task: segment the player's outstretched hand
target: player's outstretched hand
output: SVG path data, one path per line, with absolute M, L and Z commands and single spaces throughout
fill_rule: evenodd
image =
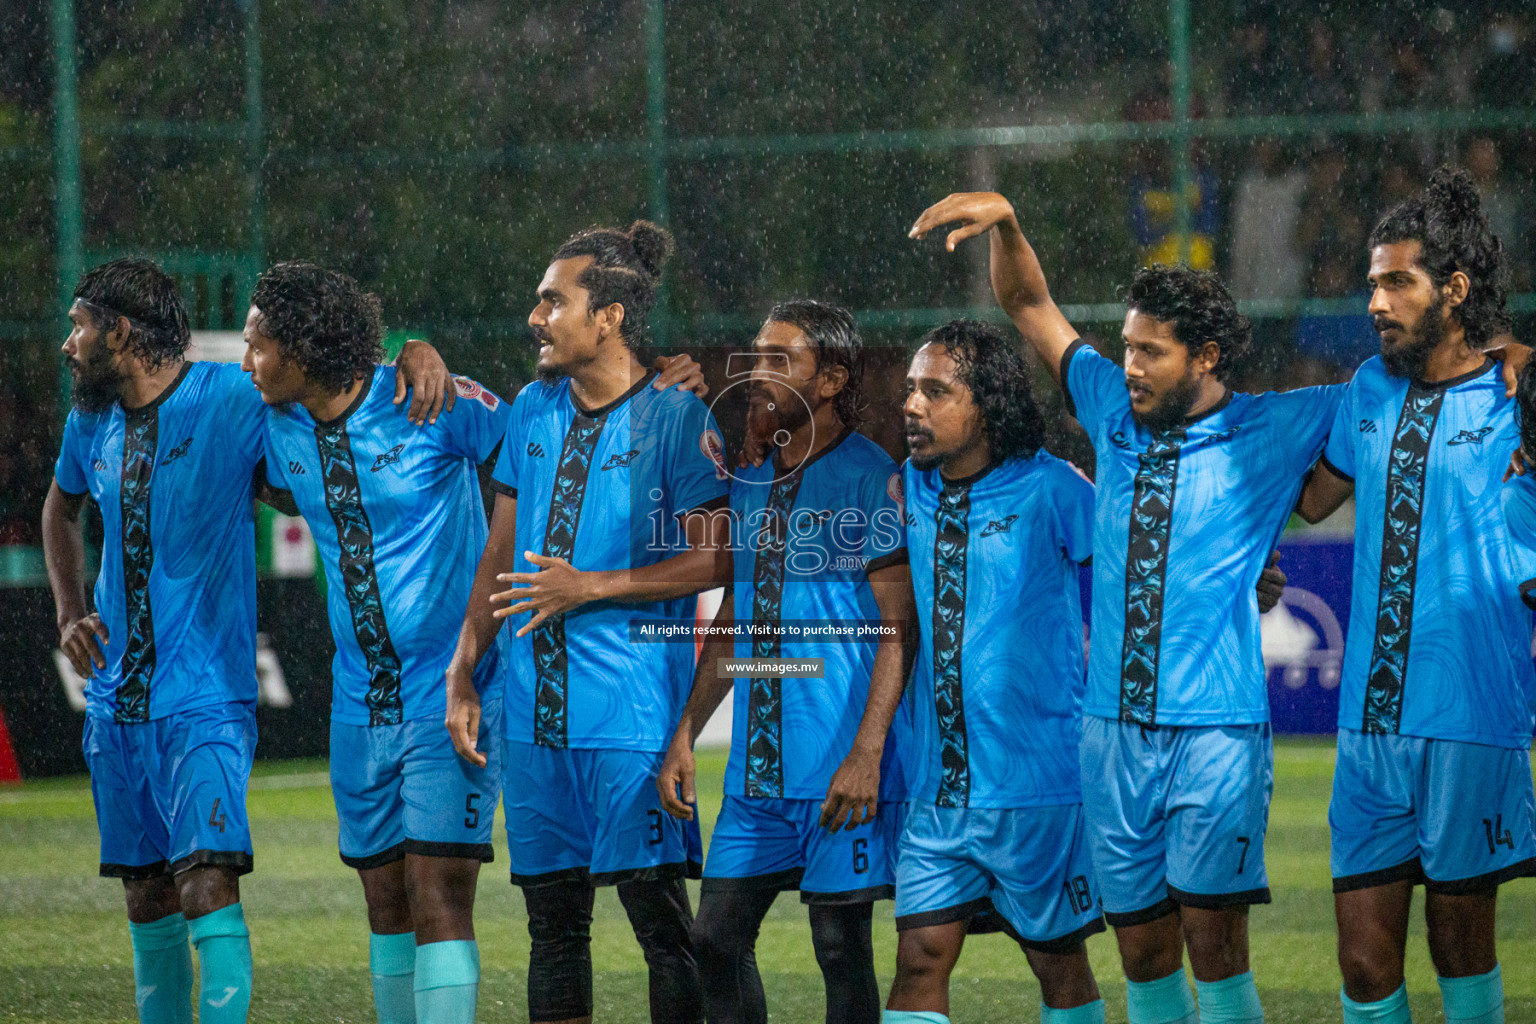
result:
M 692 820 L 694 816 L 693 805 L 696 801 L 695 786 L 696 763 L 691 746 L 685 737 L 678 735 L 673 740 L 669 747 L 656 780 L 657 789 L 663 808 L 673 817 L 683 820 Z
M 435 348 L 425 341 L 413 339 L 406 342 L 396 360 L 396 388 L 393 403 L 398 406 L 405 401 L 408 389 L 412 392 L 407 414 L 410 421 L 417 426 L 435 422 L 440 412 L 453 410 L 457 394 L 448 368 Z
M 493 604 L 512 602 L 509 607 L 498 608 L 492 613 L 495 618 L 501 619 L 527 611 L 533 612 L 533 618 L 515 633 L 517 637 L 525 636 L 551 616 L 563 614 L 596 599 L 598 595 L 592 589 L 593 574 L 577 570 L 565 559 L 548 557 L 527 550 L 524 557 L 539 569 L 534 572 L 497 574 L 498 582 L 516 584 L 512 589 L 491 595 L 490 600 Z
M 880 776 L 880 756 L 855 750 L 847 756 L 834 774 L 829 784 L 828 794 L 821 808 L 820 825 L 833 833 L 843 828 L 850 830 L 860 825 L 873 822 L 876 816 Z
M 481 716 L 481 703 L 472 679 L 451 665 L 446 673 L 447 693 L 447 706 L 445 724 L 454 747 L 459 756 L 482 769 L 487 763 L 487 756 L 476 748 Z
M 1276 549 L 1270 556 L 1265 567 L 1261 573 L 1256 589 L 1259 609 L 1261 613 L 1266 613 L 1274 608 L 1281 600 L 1287 581 L 1287 576 L 1278 566 L 1281 554 Z
M 675 385 L 679 390 L 690 392 L 702 399 L 708 395 L 710 389 L 704 379 L 702 368 L 688 353 L 672 356 L 661 356 L 654 361 L 654 368 L 659 374 L 657 380 L 653 382 L 653 387 L 660 391 Z
M 952 252 L 960 242 L 988 231 L 996 224 L 1013 220 L 1015 215 L 1013 208 L 1005 197 L 996 192 L 975 192 L 971 193 L 954 193 L 923 211 L 909 231 L 909 238 L 920 239 L 926 237 L 930 232 L 947 224 L 958 223 L 958 227 L 948 233 L 945 240 L 946 250 Z
M 1528 468 L 1526 457 L 1522 448 L 1517 448 L 1511 454 L 1508 465 L 1502 479 L 1507 482 L 1512 476 L 1524 476 Z
M 108 629 L 97 614 L 93 612 L 69 624 L 61 633 L 60 647 L 80 677 L 91 678 L 95 669 L 105 668 L 104 647 L 109 641 Z

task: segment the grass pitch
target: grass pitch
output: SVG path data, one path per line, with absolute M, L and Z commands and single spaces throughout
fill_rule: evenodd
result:
M 38 1022 L 129 1021 L 135 1019 L 129 942 L 119 882 L 97 878 L 97 836 L 85 778 L 40 781 L 0 793 L 0 1020 Z M 373 1022 L 367 966 L 368 932 L 360 884 L 336 854 L 336 823 L 323 762 L 260 763 L 249 800 L 258 869 L 241 884 L 256 964 L 253 1022 Z M 1276 743 L 1276 783 L 1268 845 L 1268 865 L 1275 902 L 1252 912 L 1253 962 L 1268 1022 L 1315 1022 L 1339 1020 L 1326 817 L 1333 761 L 1332 742 L 1284 740 Z M 528 942 L 522 899 L 506 880 L 505 837 L 498 819 L 496 861 L 482 872 L 476 925 L 483 965 L 479 1017 L 486 1022 L 526 1022 L 524 987 Z M 954 978 L 952 1016 L 957 1021 L 1038 1021 L 1038 990 L 1017 947 L 1001 934 L 970 939 Z M 784 894 L 765 921 L 757 952 L 772 1018 L 777 1021 L 820 1021 L 824 1013 L 821 980 L 811 950 L 805 910 L 793 894 Z M 611 888 L 599 895 L 593 939 L 596 1017 L 603 1022 L 647 1021 L 645 966 Z M 1536 879 L 1505 885 L 1500 897 L 1499 936 L 1510 1024 L 1536 1024 Z M 1440 1021 L 1440 1002 L 1423 937 L 1422 914 L 1417 912 L 1408 957 L 1409 988 L 1416 1021 Z M 1112 1021 L 1124 1021 L 1124 989 L 1112 940 L 1106 933 L 1088 943 Z M 699 794 L 706 832 L 719 805 L 724 753 L 701 753 Z M 895 935 L 890 902 L 876 905 L 875 958 L 884 991 L 894 968 Z

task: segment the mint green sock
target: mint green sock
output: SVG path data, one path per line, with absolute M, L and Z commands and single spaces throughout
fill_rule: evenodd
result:
M 1127 982 L 1127 1007 L 1129 1024 L 1198 1024 L 1195 1003 L 1183 970 L 1181 969 L 1163 978 L 1150 982 Z
M 1200 1024 L 1262 1024 L 1264 1017 L 1252 972 L 1248 972 L 1214 982 L 1196 981 Z
M 906 1011 L 886 1009 L 882 1011 L 881 1024 L 950 1024 L 950 1019 L 947 1015 L 935 1012 L 923 1011 Z
M 1041 1003 L 1041 1024 L 1105 1024 L 1105 1005 L 1102 999 L 1090 1003 L 1067 1009 L 1052 1008 Z
M 416 964 L 415 932 L 397 934 L 370 933 L 370 973 L 378 1024 L 417 1024 L 414 982 Z
M 135 994 L 140 1024 L 192 1024 L 191 998 L 193 972 L 187 923 L 182 913 L 174 913 L 151 923 L 128 922 L 133 951 Z
M 421 945 L 416 948 L 415 993 L 416 1018 L 419 1024 L 472 1024 L 476 1009 L 479 975 L 479 958 L 477 944 L 472 940 L 452 940 Z
M 199 1024 L 242 1024 L 246 1021 L 251 997 L 253 972 L 250 942 L 241 904 L 237 902 L 205 915 L 188 920 L 188 927 L 192 944 L 197 953 L 201 971 L 201 983 L 199 1001 Z
M 1459 978 L 1439 978 L 1444 1013 L 1447 1024 L 1504 1024 L 1504 997 L 1500 965 L 1484 975 Z
M 1357 1002 L 1351 999 L 1341 990 L 1340 996 L 1343 1007 L 1343 1024 L 1412 1024 L 1405 983 L 1393 993 L 1384 999 L 1373 1002 Z

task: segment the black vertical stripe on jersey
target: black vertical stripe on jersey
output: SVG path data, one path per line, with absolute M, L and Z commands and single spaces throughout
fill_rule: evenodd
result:
M 361 500 L 359 481 L 344 418 L 314 427 L 321 466 L 326 503 L 336 529 L 339 546 L 338 564 L 350 609 L 355 638 L 367 664 L 370 682 L 365 698 L 370 726 L 399 724 L 403 719 L 401 688 L 402 665 L 390 638 L 375 567 L 371 524 Z
M 1119 720 L 1146 726 L 1156 725 L 1161 635 L 1172 517 L 1183 428 L 1157 434 L 1145 453 L 1139 454 L 1131 504 L 1126 561 L 1124 619 Z
M 158 443 L 158 401 L 140 409 L 126 411 L 120 487 L 121 538 L 127 634 L 121 668 L 121 680 L 116 690 L 115 722 L 144 722 L 150 718 L 150 686 L 156 663 L 155 636 L 149 588 L 154 556 L 151 532 L 151 488 Z
M 965 726 L 962 665 L 967 585 L 968 523 L 970 508 L 970 484 L 946 482 L 941 488 L 935 513 L 934 586 L 932 609 L 932 639 L 936 718 L 939 732 L 941 776 L 936 801 L 942 807 L 968 807 L 969 789 L 968 737 Z
M 767 516 L 758 535 L 753 577 L 753 623 L 772 627 L 753 636 L 754 659 L 777 658 L 782 652 L 780 629 L 789 522 L 803 477 L 803 468 L 773 483 L 766 506 Z M 772 675 L 749 680 L 746 732 L 747 745 L 745 795 L 762 798 L 782 798 L 784 794 L 782 731 L 782 680 Z
M 1400 728 L 1413 615 L 1413 603 L 1425 481 L 1430 444 L 1446 392 L 1444 386 L 1429 388 L 1412 385 L 1408 389 L 1393 438 L 1384 498 L 1384 517 L 1376 628 L 1363 705 L 1362 732 L 1395 734 Z
M 612 405 L 594 417 L 578 411 L 566 432 L 547 513 L 544 552 L 546 557 L 571 560 L 594 453 Z M 534 719 L 534 742 L 554 749 L 568 746 L 568 663 L 565 615 L 560 614 L 547 617 L 531 634 L 536 676 Z

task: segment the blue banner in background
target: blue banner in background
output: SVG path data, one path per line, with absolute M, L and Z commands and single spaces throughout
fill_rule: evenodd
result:
M 1353 542 L 1348 539 L 1282 541 L 1280 567 L 1289 578 L 1280 604 L 1261 619 L 1261 636 L 1273 728 L 1276 733 L 1329 734 L 1336 732 L 1339 698 L 1340 668 L 1348 626 L 1352 578 Z

